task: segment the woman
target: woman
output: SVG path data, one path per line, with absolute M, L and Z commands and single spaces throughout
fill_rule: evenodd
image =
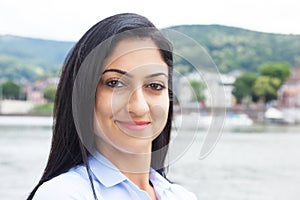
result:
M 172 70 L 173 60 L 170 44 L 148 19 L 136 14 L 126 14 L 117 15 L 104 19 L 92 27 L 79 41 L 72 50 L 65 62 L 58 87 L 55 104 L 54 115 L 55 120 L 51 150 L 46 168 L 41 179 L 27 199 L 123 199 L 190 199 L 196 199 L 194 195 L 178 185 L 170 183 L 166 178 L 164 163 L 170 138 L 172 114 Z

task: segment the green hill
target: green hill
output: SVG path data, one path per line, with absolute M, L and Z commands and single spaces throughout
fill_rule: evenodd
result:
M 183 25 L 168 28 L 184 33 L 189 36 L 201 44 L 209 53 L 219 68 L 220 72 L 229 72 L 233 70 L 237 70 L 257 72 L 258 68 L 262 63 L 270 61 L 277 62 L 287 62 L 294 66 L 300 64 L 300 35 L 291 35 L 264 33 L 246 30 L 245 29 L 216 25 Z M 57 75 L 68 52 L 74 44 L 74 42 L 66 42 L 28 38 L 8 35 L 0 36 L 0 79 L 26 80 L 30 81 L 49 76 Z M 193 52 L 192 47 L 187 50 Z M 182 65 L 187 63 L 178 63 Z
M 268 61 L 275 62 L 287 62 L 293 66 L 300 64 L 300 35 L 290 35 L 266 33 L 251 31 L 243 29 L 217 25 L 184 25 L 182 26 L 175 26 L 170 28 L 172 29 L 188 35 L 202 45 L 206 49 L 217 65 L 221 72 L 227 72 L 235 70 L 249 71 L 256 72 L 261 64 Z M 189 51 L 193 52 L 192 47 Z
M 31 81 L 37 79 L 44 77 L 50 76 L 57 75 L 67 53 L 72 47 L 75 44 L 71 42 L 66 42 L 46 40 L 38 39 L 7 35 L 3 35 L 5 36 L 0 36 L 0 68 L 1 72 L 0 74 L 2 79 L 7 78 L 16 80 L 20 80 L 22 79 Z

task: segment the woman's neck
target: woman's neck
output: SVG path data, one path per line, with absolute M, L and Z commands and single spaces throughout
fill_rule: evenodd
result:
M 98 151 L 102 154 L 111 162 L 126 176 L 139 187 L 142 189 L 143 188 L 145 184 L 149 184 L 149 174 L 151 162 L 151 144 L 144 153 L 137 153 L 125 152 L 113 147 L 113 146 L 100 142 L 100 145 L 98 142 L 97 147 Z
M 149 195 L 152 200 L 157 200 L 154 189 L 150 182 L 149 174 L 151 162 L 151 144 L 148 148 L 147 153 L 130 153 L 121 151 L 106 143 L 100 142 L 100 144 L 98 140 L 97 147 L 98 151 L 109 160 L 131 181 L 138 187 L 143 190 Z

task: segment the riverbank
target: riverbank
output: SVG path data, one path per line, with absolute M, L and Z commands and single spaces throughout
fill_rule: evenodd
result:
M 0 100 L 0 116 L 52 116 L 53 110 L 53 103 L 51 103 L 41 104 L 37 105 L 30 101 L 10 100 Z

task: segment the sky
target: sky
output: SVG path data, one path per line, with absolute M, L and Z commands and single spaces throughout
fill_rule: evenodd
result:
M 86 0 L 82 1 L 70 0 L 0 0 L 0 35 L 9 34 L 28 37 L 68 41 L 77 41 L 92 25 L 105 18 L 112 15 L 125 12 L 131 12 L 140 14 L 146 17 L 151 21 L 159 28 L 164 28 L 177 25 L 200 24 L 204 25 L 215 24 L 237 27 L 263 32 L 290 34 L 300 34 L 300 4 L 295 0 L 227 0 L 186 0 L 182 1 L 176 0 L 108 0 L 104 1 L 98 0 Z

